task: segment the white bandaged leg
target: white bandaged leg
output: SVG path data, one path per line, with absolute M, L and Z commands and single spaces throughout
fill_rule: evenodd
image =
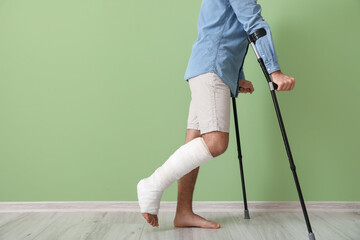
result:
M 164 190 L 177 180 L 194 169 L 213 158 L 207 146 L 202 137 L 198 137 L 183 145 L 172 154 L 166 162 L 153 173 L 150 177 L 143 179 L 138 183 L 137 188 L 138 198 L 141 212 L 144 213 L 157 214 L 160 206 L 160 201 Z

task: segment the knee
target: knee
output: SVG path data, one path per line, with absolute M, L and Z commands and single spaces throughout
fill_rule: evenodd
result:
M 209 150 L 213 157 L 215 157 L 220 155 L 224 153 L 227 149 L 229 140 L 228 133 L 222 132 L 211 132 L 203 135 L 204 140 Z
M 214 145 L 210 148 L 209 147 L 210 152 L 214 158 L 215 157 L 218 156 L 222 154 L 227 150 L 228 144 L 226 143 L 218 143 Z

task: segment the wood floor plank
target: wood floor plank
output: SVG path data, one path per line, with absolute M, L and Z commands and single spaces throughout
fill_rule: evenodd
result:
M 360 240 L 360 214 L 358 213 L 353 213 L 345 212 L 347 213 L 336 212 L 332 213 L 326 212 L 322 212 L 320 213 L 315 213 L 316 216 L 323 221 L 325 226 L 326 225 L 330 228 L 334 229 L 337 232 L 342 234 L 348 239 L 353 239 Z
M 291 240 L 295 239 L 293 235 L 286 229 L 282 226 L 278 219 L 276 220 L 270 219 L 271 212 L 264 212 L 266 213 L 258 212 L 254 212 L 249 214 L 251 219 L 244 219 L 243 213 L 231 213 L 233 218 L 230 220 L 232 237 L 236 239 L 243 238 L 251 240 L 257 240 L 280 239 L 284 239 Z
M 16 219 L 8 223 L 1 226 L 0 229 L 0 239 L 27 239 L 25 240 L 33 239 L 35 235 L 36 235 L 51 225 L 52 222 L 56 220 L 56 213 L 26 213 L 25 215 L 21 215 Z
M 22 217 L 26 216 L 26 214 L 24 213 L 18 212 L 16 213 L 0 213 L 0 227 L 11 222 L 16 220 Z
M 254 240 L 276 240 L 280 239 L 293 240 L 308 240 L 306 224 L 302 212 L 254 212 L 250 211 L 251 220 L 244 219 L 243 212 L 238 211 L 212 212 L 195 212 L 200 215 L 221 225 L 221 229 L 181 228 L 173 227 L 174 211 L 159 211 L 159 228 L 154 228 L 147 224 L 139 212 L 53 212 L 1 213 L 0 218 L 0 240 L 123 240 L 173 240 L 196 240 L 200 239 L 213 240 L 235 240 L 239 239 Z M 360 240 L 360 213 L 342 212 L 309 212 L 310 220 L 317 240 Z
M 307 240 L 308 238 L 308 232 L 306 227 L 305 220 L 302 218 L 303 214 L 302 212 L 288 212 L 290 213 L 284 212 L 273 212 L 269 214 L 267 214 L 269 221 L 273 221 L 278 223 L 283 228 L 287 230 L 295 240 Z M 298 215 L 298 217 L 295 216 Z
M 140 222 L 138 218 L 135 218 L 135 214 L 130 212 L 124 212 L 126 213 L 119 212 L 103 213 L 99 212 L 93 213 L 86 213 L 82 212 L 78 213 L 70 213 L 56 213 L 62 216 L 55 221 L 54 221 L 51 226 L 36 235 L 34 240 L 78 240 L 87 239 L 85 240 L 100 239 L 138 239 L 144 224 Z
M 290 228 L 289 224 L 293 219 L 293 214 L 297 214 L 295 213 L 289 214 L 288 217 L 283 217 L 285 213 L 281 212 L 268 212 L 262 216 L 265 225 L 269 225 L 269 221 L 270 222 L 272 226 L 268 229 L 266 234 L 263 234 L 268 237 L 265 239 L 270 239 L 268 238 L 273 235 L 274 239 L 287 239 L 300 240 L 304 240 L 308 239 L 308 233 L 306 229 L 304 224 L 302 225 L 301 221 L 294 221 L 294 229 Z M 295 226 L 297 227 L 298 231 L 295 231 Z M 276 231 L 272 230 L 276 228 Z
M 116 213 L 114 212 L 110 212 L 99 222 L 88 237 L 87 240 L 96 240 L 100 239 L 107 240 L 121 239 L 128 240 L 138 240 L 140 237 L 145 224 L 144 220 L 140 214 L 141 213 L 127 212 L 120 212 Z
M 349 238 L 343 233 L 332 227 L 321 217 L 324 213 L 325 212 L 310 212 L 308 213 L 312 228 L 317 240 L 339 240 L 337 239 L 346 240 L 355 240 L 350 238 Z M 304 216 L 303 215 L 301 211 L 301 214 L 298 214 L 294 215 L 294 217 L 305 224 Z M 335 214 L 337 213 L 332 213 Z
M 98 221 L 102 218 L 103 214 L 98 212 L 96 213 L 65 213 L 57 212 L 56 214 L 59 216 L 56 221 L 53 221 L 52 224 L 34 237 L 33 240 L 39 240 L 52 239 L 56 240 L 69 239 L 86 239 Z

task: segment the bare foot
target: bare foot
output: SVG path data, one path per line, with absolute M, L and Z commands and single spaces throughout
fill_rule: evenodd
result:
M 154 227 L 158 227 L 159 226 L 158 222 L 158 218 L 157 215 L 155 215 L 147 213 L 142 213 L 143 216 L 150 225 Z
M 220 228 L 220 224 L 207 220 L 204 218 L 198 215 L 193 213 L 189 213 L 185 214 L 176 213 L 176 215 L 173 223 L 175 227 L 193 227 L 208 228 L 212 228 L 216 229 Z

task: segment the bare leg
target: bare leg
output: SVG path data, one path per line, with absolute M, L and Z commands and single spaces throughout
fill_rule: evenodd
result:
M 199 169 L 198 167 L 178 180 L 178 196 L 176 214 L 174 221 L 174 227 L 190 227 L 213 228 L 220 228 L 219 224 L 215 222 L 209 221 L 202 217 L 194 213 L 192 209 L 192 202 L 194 189 Z M 221 139 L 224 144 L 219 144 L 223 146 L 226 145 L 225 148 L 226 149 L 228 141 L 228 134 L 221 132 L 211 132 L 203 135 L 204 139 L 208 146 L 210 145 L 209 149 L 212 155 L 215 156 L 220 155 L 219 148 L 215 149 L 213 146 L 215 142 Z M 199 130 L 188 129 L 187 131 L 185 144 L 193 139 L 201 136 Z

